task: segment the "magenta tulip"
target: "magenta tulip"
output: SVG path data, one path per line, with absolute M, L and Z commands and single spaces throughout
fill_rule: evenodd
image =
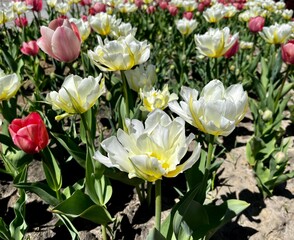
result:
M 63 19 L 59 18 L 51 21 L 48 27 L 42 26 L 41 29 L 41 33 L 42 37 L 37 40 L 38 46 L 46 53 L 53 58 L 59 61 L 67 62 L 71 62 L 75 60 L 79 56 L 80 52 L 81 44 L 81 39 L 77 27 L 74 23 L 70 23 L 67 19 Z
M 294 63 L 294 38 L 293 40 L 289 40 L 287 43 L 282 45 L 281 47 L 282 59 L 286 64 L 293 65 Z
M 25 152 L 31 154 L 38 153 L 47 146 L 49 142 L 49 138 L 47 130 L 45 124 L 40 116 L 37 112 L 32 112 L 26 117 L 22 119 L 14 119 L 11 123 L 8 128 L 13 141 L 15 145 Z
M 38 54 L 39 48 L 36 41 L 34 40 L 27 42 L 23 42 L 21 49 L 20 49 L 23 54 L 30 56 L 36 56 Z

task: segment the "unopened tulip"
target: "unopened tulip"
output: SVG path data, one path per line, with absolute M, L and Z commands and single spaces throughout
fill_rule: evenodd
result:
M 250 18 L 249 22 L 248 23 L 248 27 L 251 32 L 256 33 L 262 31 L 263 28 L 265 23 L 265 18 L 261 17 L 262 16 L 258 16 L 256 17 Z
M 192 20 L 193 16 L 193 12 L 184 12 L 183 15 L 183 17 L 189 20 Z
M 15 19 L 15 25 L 21 28 L 24 27 L 28 26 L 28 19 L 25 17 L 19 17 Z
M 164 111 L 157 109 L 149 114 L 145 122 L 145 126 L 139 120 L 133 119 L 126 119 L 126 124 L 127 132 L 120 129 L 117 131 L 117 135 L 104 140 L 101 144 L 102 148 L 107 152 L 107 156 L 102 155 L 98 150 L 95 154 L 93 158 L 110 168 L 114 167 L 124 172 L 127 172 L 129 178 L 138 177 L 148 181 L 153 182 L 164 177 L 175 177 L 182 172 L 192 167 L 194 163 L 198 160 L 201 151 L 200 144 L 197 144 L 189 158 L 185 162 L 183 159 L 187 152 L 190 144 L 195 136 L 191 133 L 187 138 L 185 135 L 185 123 L 183 119 L 178 117 L 172 120 Z
M 79 32 L 75 24 L 70 22 L 66 19 L 56 19 L 51 21 L 48 27 L 42 26 L 41 29 L 41 33 L 42 37 L 37 40 L 38 46 L 46 53 L 53 58 L 59 61 L 66 62 L 71 62 L 75 60 L 80 55 L 81 40 Z
M 282 60 L 287 64 L 293 65 L 294 63 L 294 40 L 289 40 L 287 43 L 282 45 L 281 50 L 282 56 Z
M 40 116 L 37 112 L 33 112 L 23 119 L 14 119 L 11 123 L 8 128 L 13 141 L 16 146 L 25 152 L 31 154 L 38 153 L 47 146 L 49 142 L 49 138 L 47 130 L 45 124 Z
M 178 13 L 178 8 L 176 6 L 172 5 L 168 5 L 167 10 L 168 8 L 169 13 L 173 16 L 176 16 Z
M 186 18 L 181 19 L 176 21 L 176 26 L 177 28 L 183 36 L 187 36 L 191 34 L 196 28 L 198 26 L 198 22 L 195 19 L 189 20 Z
M 0 70 L 0 101 L 7 100 L 8 100 L 14 96 L 15 96 L 21 85 L 20 79 L 18 78 L 17 74 L 13 73 L 14 74 L 5 74 L 1 68 Z
M 37 41 L 33 40 L 28 42 L 23 42 L 21 49 L 20 49 L 23 54 L 30 56 L 36 56 L 38 54 L 39 48 L 37 44 Z
M 235 127 L 244 117 L 248 107 L 248 97 L 241 84 L 231 85 L 229 88 L 225 89 L 222 83 L 218 80 L 212 80 L 204 87 L 198 99 L 199 94 L 197 90 L 186 87 L 181 87 L 181 95 L 183 99 L 180 104 L 176 101 L 169 102 L 169 108 L 190 124 L 196 127 L 202 132 L 217 136 L 219 135 L 228 136 L 235 128 Z
M 26 4 L 30 6 L 32 6 L 32 10 L 38 12 L 40 12 L 42 9 L 43 4 L 43 0 L 26 0 Z

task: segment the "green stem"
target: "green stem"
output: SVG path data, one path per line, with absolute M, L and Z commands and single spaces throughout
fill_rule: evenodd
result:
M 290 65 L 289 65 L 286 71 L 285 77 L 284 77 L 279 89 L 274 103 L 274 110 L 275 112 L 278 105 L 279 101 L 281 97 L 284 86 L 289 74 L 291 67 Z
M 130 111 L 129 102 L 128 89 L 128 85 L 127 80 L 125 76 L 124 71 L 121 71 L 122 85 L 123 96 L 125 104 L 126 110 L 126 116 L 124 116 L 128 118 L 129 116 Z
M 214 143 L 215 137 L 214 135 L 209 135 L 208 138 L 209 138 L 208 145 L 208 151 L 207 155 L 206 170 L 209 171 L 210 171 L 211 162 L 212 158 L 213 151 L 214 145 L 213 147 Z
M 102 236 L 103 240 L 107 240 L 107 235 L 106 226 L 105 225 L 101 225 L 102 231 Z
M 161 225 L 161 180 L 157 180 L 155 183 L 155 227 L 160 233 Z

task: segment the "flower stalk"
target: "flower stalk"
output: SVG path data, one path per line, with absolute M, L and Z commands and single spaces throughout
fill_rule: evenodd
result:
M 162 200 L 161 191 L 161 180 L 157 180 L 155 183 L 155 227 L 160 233 L 161 227 L 161 204 Z

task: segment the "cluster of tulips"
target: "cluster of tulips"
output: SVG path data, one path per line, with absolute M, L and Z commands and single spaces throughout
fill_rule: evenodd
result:
M 294 177 L 294 171 L 288 171 L 288 159 L 287 152 L 293 140 L 284 136 L 281 123 L 285 119 L 284 112 L 288 109 L 293 121 L 293 108 L 290 104 L 293 86 L 294 44 L 294 23 L 292 19 L 293 11 L 286 8 L 285 2 L 253 0 L 218 1 L 214 0 L 138 0 L 132 1 L 114 0 L 69 0 L 65 1 L 49 0 L 31 0 L 15 1 L 0 5 L 1 54 L 0 59 L 0 73 L 1 173 L 9 175 L 18 191 L 19 198 L 15 207 L 15 220 L 8 225 L 0 215 L 0 239 L 22 239 L 26 237 L 27 226 L 25 216 L 26 195 L 28 191 L 37 194 L 68 229 L 72 239 L 79 239 L 79 233 L 71 221 L 76 218 L 83 218 L 101 225 L 102 239 L 115 238 L 115 231 L 110 227 L 115 218 L 107 211 L 112 195 L 111 179 L 134 186 L 141 203 L 150 205 L 151 194 L 149 190 L 155 185 L 155 223 L 147 239 L 209 239 L 217 229 L 250 205 L 242 200 L 231 199 L 218 206 L 206 199 L 207 194 L 214 186 L 214 175 L 221 163 L 216 159 L 216 146 L 220 145 L 220 140 L 230 135 L 245 116 L 251 113 L 254 132 L 246 147 L 246 157 L 256 176 L 258 186 L 264 197 L 271 196 L 276 186 Z M 161 220 L 161 182 L 180 175 L 185 174 L 186 186 L 166 219 Z M 67 167 L 68 162 L 75 162 L 84 172 L 83 178 L 68 186 L 64 184 L 63 171 L 70 171 Z M 41 160 L 46 182 L 27 182 L 27 176 L 32 160 Z M 110 124 L 101 124 L 101 118 L 106 118 Z

